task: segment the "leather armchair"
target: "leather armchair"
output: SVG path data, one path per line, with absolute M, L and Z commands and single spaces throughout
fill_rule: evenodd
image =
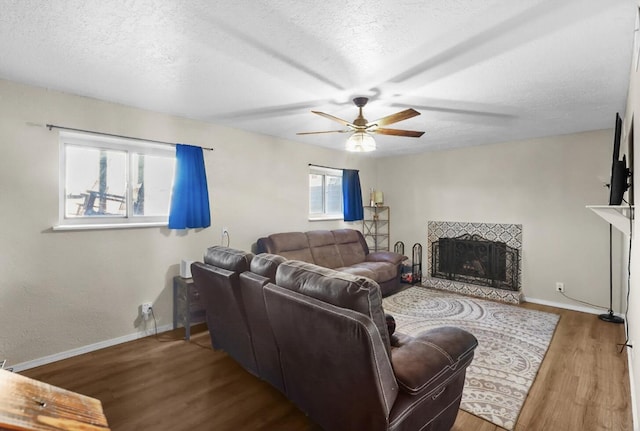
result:
M 458 328 L 441 328 L 413 337 L 400 334 L 390 337 L 385 321 L 379 285 L 372 280 L 297 261 L 288 261 L 279 265 L 276 275 L 276 283 L 269 283 L 264 288 L 267 315 L 279 350 L 286 395 L 313 420 L 326 430 L 449 430 L 455 421 L 461 397 L 466 368 L 472 360 L 477 341 L 471 334 Z
M 247 322 L 251 335 L 253 349 L 259 376 L 285 394 L 285 389 L 282 374 L 279 353 L 267 314 L 264 296 L 264 286 L 275 281 L 277 267 L 286 260 L 281 256 L 269 254 L 259 254 L 252 259 L 250 265 L 250 271 L 240 273 L 240 288 L 246 312 Z
M 251 335 L 248 324 L 243 300 L 241 295 L 239 277 L 240 273 L 248 271 L 253 254 L 220 246 L 215 246 L 207 249 L 204 259 L 204 263 L 196 262 L 192 263 L 191 268 L 193 279 L 203 299 L 206 311 L 206 318 L 213 348 L 224 350 L 252 374 L 258 375 L 258 369 L 254 354 Z

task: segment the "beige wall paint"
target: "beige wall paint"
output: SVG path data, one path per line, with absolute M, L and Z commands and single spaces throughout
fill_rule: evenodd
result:
M 336 222 L 307 222 L 308 200 L 308 163 L 360 170 L 364 190 L 373 185 L 373 163 L 370 159 L 194 121 L 0 80 L 0 203 L 0 241 L 2 245 L 0 292 L 0 358 L 7 358 L 9 365 L 24 362 L 145 331 L 137 319 L 138 304 L 152 300 L 159 326 L 172 323 L 172 277 L 178 273 L 180 259 L 200 260 L 206 247 L 221 243 L 221 227 L 229 227 L 232 247 L 249 251 L 259 236 L 280 231 L 361 226 Z M 58 216 L 58 132 L 31 125 L 27 122 L 48 123 L 144 138 L 214 147 L 215 151 L 205 153 L 212 213 L 212 227 L 203 230 L 171 231 L 165 228 L 149 228 L 100 231 L 52 232 Z
M 0 285 L 0 356 L 13 364 L 29 361 L 145 330 L 137 319 L 138 304 L 152 300 L 159 326 L 171 324 L 171 281 L 182 258 L 198 260 L 207 246 L 221 243 L 221 227 L 229 227 L 232 247 L 249 250 L 257 238 L 271 232 L 361 226 L 339 222 L 307 222 L 307 164 L 360 169 L 365 200 L 371 187 L 382 190 L 391 209 L 391 243 L 403 240 L 408 254 L 414 242 L 425 244 L 427 220 L 437 220 L 521 223 L 524 228 L 524 293 L 529 297 L 558 302 L 566 301 L 552 291 L 555 281 L 564 281 L 569 295 L 600 304 L 608 303 L 608 226 L 584 205 L 605 204 L 612 134 L 611 130 L 385 159 L 375 159 L 298 144 L 274 138 L 0 80 L 0 144 L 4 152 L 0 162 L 0 199 L 2 203 L 0 241 L 3 246 Z M 211 199 L 212 228 L 179 232 L 158 228 L 71 232 L 51 232 L 57 221 L 58 159 L 57 132 L 26 124 L 27 122 L 56 124 L 153 139 L 216 147 L 214 152 L 205 152 Z M 616 309 L 621 303 L 616 292 Z
M 426 153 L 415 156 L 384 159 L 379 165 L 378 180 L 392 209 L 392 243 L 401 239 L 408 251 L 416 241 L 423 245 L 423 269 L 427 277 L 427 221 L 442 221 L 510 223 L 523 224 L 523 293 L 528 298 L 572 305 L 582 305 L 565 299 L 555 292 L 555 281 L 564 282 L 567 294 L 584 301 L 604 305 L 608 305 L 608 224 L 584 206 L 591 204 L 604 205 L 608 203 L 608 191 L 603 185 L 608 181 L 613 131 L 606 130 L 533 140 Z M 615 301 L 615 309 L 620 310 L 618 289 Z M 618 244 L 620 235 L 614 233 Z

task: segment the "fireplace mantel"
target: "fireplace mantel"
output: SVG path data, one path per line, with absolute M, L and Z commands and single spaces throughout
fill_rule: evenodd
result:
M 624 205 L 589 205 L 585 207 L 590 209 L 628 237 L 630 234 L 630 222 L 633 218 L 634 206 Z

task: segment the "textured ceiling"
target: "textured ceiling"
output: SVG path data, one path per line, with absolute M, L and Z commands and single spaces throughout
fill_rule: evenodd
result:
M 301 142 L 342 149 L 347 135 L 335 134 L 296 136 L 296 132 L 342 129 L 341 125 L 309 112 L 313 108 L 352 122 L 358 111 L 350 100 L 357 95 L 371 98 L 363 113 L 370 121 L 413 106 L 423 115 L 390 126 L 395 128 L 427 131 L 420 139 L 377 135 L 377 157 L 578 132 L 612 127 L 615 113 L 624 110 L 631 64 L 637 1 L 631 0 L 343 0 L 306 1 L 284 0 L 184 1 L 152 0 L 78 0 L 74 1 L 0 0 L 0 78 L 229 126 Z

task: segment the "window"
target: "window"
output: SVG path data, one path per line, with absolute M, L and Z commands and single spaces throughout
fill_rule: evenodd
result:
M 71 132 L 60 132 L 60 227 L 71 226 L 109 227 L 126 225 L 157 224 L 167 224 L 175 167 L 175 149 L 170 146 L 125 139 Z
M 324 219 L 343 219 L 342 175 L 342 170 L 336 169 L 326 168 L 310 165 L 309 182 L 309 219 L 313 220 Z

